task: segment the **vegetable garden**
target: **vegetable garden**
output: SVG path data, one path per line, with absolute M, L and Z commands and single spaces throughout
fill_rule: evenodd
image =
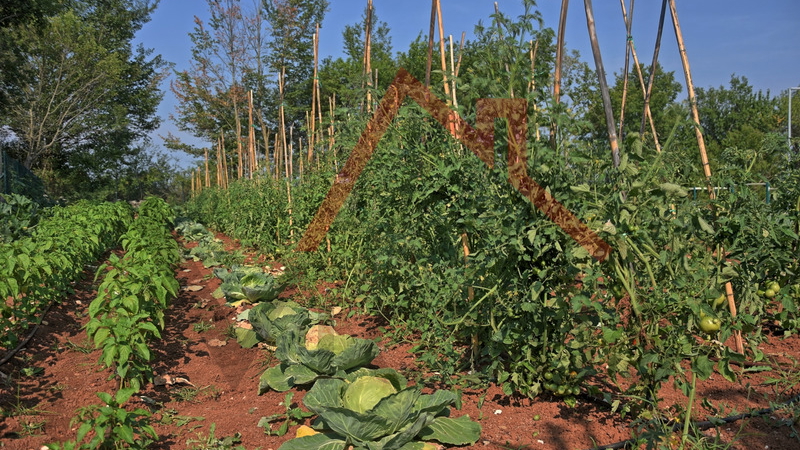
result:
M 288 144 L 284 123 L 260 164 L 250 115 L 250 151 L 243 150 L 241 128 L 226 149 L 223 131 L 215 153 L 192 173 L 192 198 L 177 206 L 151 196 L 135 209 L 126 204 L 78 202 L 69 206 L 40 207 L 21 196 L 7 196 L 0 208 L 3 219 L 0 266 L 2 368 L 3 446 L 59 449 L 112 448 L 428 450 L 438 448 L 797 448 L 800 314 L 800 166 L 793 146 L 773 130 L 763 133 L 757 149 L 726 145 L 706 154 L 688 70 L 689 105 L 672 104 L 660 117 L 647 133 L 616 126 L 605 78 L 583 93 L 603 103 L 609 136 L 597 133 L 574 88 L 571 104 L 563 105 L 550 88 L 560 86 L 561 60 L 551 56 L 552 31 L 535 29 L 531 1 L 517 22 L 496 11 L 491 24 L 476 31 L 478 45 L 462 47 L 463 69 L 447 64 L 442 40 L 442 71 L 427 75 L 424 95 L 444 98 L 454 113 L 433 113 L 426 100 L 396 101 L 398 91 L 366 76 L 358 101 L 337 106 L 331 97 L 328 129 L 323 131 L 316 74 L 310 114 L 296 151 Z M 494 138 L 487 155 L 472 154 L 464 124 L 481 124 L 481 99 L 524 99 L 526 122 L 510 118 L 493 123 Z M 545 214 L 555 201 L 611 247 L 611 253 L 597 258 Z M 298 244 L 321 209 L 333 220 L 314 251 L 298 251 Z M 535 203 L 514 180 L 520 172 L 535 182 L 551 203 Z M 332 212 L 319 206 L 338 194 L 343 207 Z M 282 123 L 285 105 L 281 75 L 279 106 Z M 529 138 L 522 142 L 515 126 L 522 123 Z

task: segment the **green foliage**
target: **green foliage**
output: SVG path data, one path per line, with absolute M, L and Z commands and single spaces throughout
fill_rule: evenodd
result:
M 164 329 L 164 312 L 168 307 L 170 298 L 177 297 L 179 286 L 172 270 L 179 259 L 178 246 L 166 226 L 172 222 L 171 208 L 161 199 L 149 198 L 141 205 L 137 219 L 133 221 L 121 239 L 123 248 L 126 252 L 123 258 L 111 254 L 108 263 L 100 266 L 97 272 L 97 277 L 103 276 L 97 296 L 89 305 L 90 320 L 85 327 L 96 348 L 104 349 L 99 361 L 106 367 L 113 367 L 123 386 L 132 386 L 138 390 L 144 383 L 152 378 L 152 370 L 149 365 L 152 358 L 148 345 L 149 341 L 161 338 L 160 332 Z
M 437 382 L 453 383 L 469 368 L 479 381 L 498 383 L 507 394 L 558 396 L 571 405 L 582 392 L 607 399 L 620 413 L 633 414 L 657 404 L 659 387 L 671 380 L 689 397 L 694 377 L 707 378 L 715 371 L 728 380 L 736 378 L 731 365 L 746 358 L 757 361 L 764 357 L 758 349 L 764 324 L 780 323 L 780 333 L 798 332 L 798 247 L 800 240 L 800 168 L 782 136 L 769 131 L 766 116 L 759 119 L 752 134 L 744 128 L 714 138 L 727 143 L 714 160 L 713 178 L 705 180 L 694 142 L 694 128 L 685 105 L 674 103 L 679 90 L 671 73 L 657 71 L 654 105 L 662 151 L 657 153 L 648 135 L 639 135 L 637 119 L 627 122 L 620 167 L 612 167 L 605 142 L 592 133 L 606 126 L 592 118 L 592 70 L 571 59 L 569 101 L 556 107 L 548 96 L 552 31 L 533 29 L 538 13 L 530 12 L 518 23 L 498 13 L 466 48 L 458 82 L 461 111 L 468 122 L 473 122 L 475 98 L 520 96 L 529 100 L 528 174 L 613 248 L 610 258 L 599 263 L 524 198 L 508 183 L 506 123 L 496 124 L 494 168 L 489 168 L 466 150 L 414 103 L 404 106 L 391 123 L 317 252 L 300 255 L 291 252 L 335 179 L 335 173 L 363 133 L 368 117 L 351 107 L 337 110 L 335 154 L 321 154 L 318 170 L 310 169 L 299 178 L 235 182 L 227 190 L 205 189 L 186 205 L 189 215 L 285 261 L 290 281 L 295 274 L 343 281 L 341 295 L 353 305 L 389 320 L 390 337 L 415 339 L 414 351 Z M 765 116 L 773 102 L 738 83 L 733 93 L 719 93 L 720 104 L 743 102 Z M 309 448 L 344 446 L 352 430 L 343 424 L 337 439 L 323 434 L 302 438 Z M 739 330 L 749 338 L 744 354 L 708 344 L 712 338 L 724 342 Z M 736 317 L 712 303 L 731 281 L 739 311 Z M 586 381 L 597 374 L 630 379 L 604 393 Z M 628 118 L 641 114 L 634 83 L 630 83 Z M 705 316 L 720 318 L 721 328 L 711 336 L 700 325 Z M 531 37 L 541 46 L 532 72 L 529 57 Z M 416 62 L 424 44 L 419 40 L 405 57 Z M 542 128 L 554 122 L 560 133 L 551 140 Z M 706 183 L 718 188 L 712 201 L 707 194 Z M 289 380 L 288 367 L 271 373 Z M 726 124 L 725 116 L 709 116 L 711 121 Z M 767 296 L 769 281 L 780 285 Z M 710 94 L 706 106 L 718 109 Z
M 0 195 L 0 242 L 9 242 L 30 235 L 31 229 L 37 224 L 39 217 L 39 204 L 24 196 L 11 193 L 13 194 Z
M 258 426 L 264 428 L 265 434 L 270 435 L 282 436 L 286 434 L 291 426 L 301 423 L 306 419 L 313 416 L 314 414 L 303 410 L 291 402 L 295 392 L 287 392 L 282 404 L 285 408 L 284 412 L 262 417 L 258 422 Z M 271 423 L 280 422 L 278 428 L 273 430 Z
M 250 303 L 269 302 L 276 299 L 283 290 L 285 286 L 269 273 L 264 273 L 261 267 L 233 265 L 230 270 L 220 268 L 214 269 L 214 275 L 222 280 L 220 288 L 229 304 L 241 301 L 245 301 Z
M 13 348 L 29 325 L 39 320 L 41 311 L 50 303 L 56 301 L 72 289 L 71 283 L 80 276 L 86 264 L 93 263 L 104 251 L 113 246 L 132 218 L 131 208 L 123 203 L 94 204 L 86 202 L 80 202 L 68 207 L 54 207 L 47 210 L 30 235 L 10 242 L 0 243 L 0 297 L 8 299 L 0 308 L 0 328 L 7 330 L 0 338 L 0 347 Z
M 100 186 L 114 185 L 121 170 L 136 165 L 148 133 L 159 125 L 154 113 L 161 97 L 158 87 L 165 64 L 159 56 L 151 56 L 151 50 L 133 47 L 131 43 L 137 30 L 148 20 L 155 4 L 130 0 L 103 1 L 85 0 L 54 8 L 38 21 L 23 22 L 3 30 L 3 36 L 16 50 L 7 54 L 15 66 L 10 82 L 4 85 L 3 93 L 7 96 L 2 123 L 12 134 L 9 151 L 27 167 L 34 170 L 47 182 L 50 193 L 58 196 L 83 197 Z
M 318 380 L 303 399 L 305 406 L 319 416 L 314 426 L 320 433 L 291 440 L 283 444 L 280 449 L 287 450 L 305 448 L 346 448 L 349 444 L 358 449 L 398 449 L 408 445 L 420 445 L 422 440 L 432 440 L 451 445 L 461 445 L 474 444 L 480 436 L 481 426 L 465 416 L 454 419 L 449 417 L 449 407 L 456 402 L 456 394 L 440 389 L 431 394 L 422 394 L 417 386 L 406 387 L 404 380 L 390 369 L 380 372 L 364 370 L 354 373 L 345 380 L 331 378 Z M 357 409 L 351 408 L 349 398 L 357 397 Z M 376 384 L 382 387 L 379 395 L 375 389 L 362 389 Z M 371 407 L 364 407 L 365 400 Z
M 344 378 L 346 374 L 369 364 L 378 355 L 378 347 L 374 342 L 369 340 L 331 334 L 321 337 L 315 349 L 309 345 L 302 332 L 303 328 L 292 327 L 287 329 L 277 336 L 277 349 L 274 355 L 281 363 L 268 369 L 262 374 L 259 389 L 259 395 L 271 389 L 278 391 L 286 391 L 297 385 L 311 384 L 321 377 L 335 376 Z
M 118 391 L 113 395 L 103 392 L 96 393 L 103 403 L 99 405 L 91 405 L 81 408 L 71 422 L 72 427 L 78 425 L 76 440 L 59 443 L 47 444 L 51 449 L 58 450 L 101 449 L 118 449 L 125 448 L 144 449 L 157 440 L 158 436 L 150 423 L 151 413 L 141 408 L 130 410 L 124 406 L 136 392 L 136 388 L 125 388 Z

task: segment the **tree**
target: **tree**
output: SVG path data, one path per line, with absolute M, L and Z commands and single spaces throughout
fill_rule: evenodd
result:
M 18 70 L 23 76 L 3 87 L 10 102 L 2 122 L 8 133 L 7 140 L 17 141 L 12 150 L 13 155 L 51 181 L 61 178 L 80 177 L 92 180 L 107 167 L 102 165 L 115 160 L 121 155 L 139 152 L 137 141 L 146 140 L 147 133 L 159 124 L 154 112 L 162 96 L 158 88 L 165 65 L 159 56 L 152 57 L 150 51 L 143 48 L 133 49 L 130 43 L 135 33 L 148 19 L 155 5 L 147 1 L 120 0 L 112 2 L 95 0 L 71 3 L 72 8 L 46 18 L 41 24 L 35 22 L 16 26 L 9 33 L 19 51 Z M 54 195 L 70 195 L 69 186 Z
M 366 11 L 362 16 L 362 21 L 356 24 L 345 26 L 342 33 L 346 58 L 333 59 L 329 57 L 323 60 L 320 72 L 320 78 L 323 98 L 335 93 L 338 104 L 354 107 L 364 101 L 363 91 L 366 86 L 363 61 L 365 33 L 367 17 Z M 371 68 L 378 73 L 377 88 L 386 88 L 394 78 L 398 67 L 392 56 L 392 47 L 388 24 L 380 22 L 373 6 L 372 18 L 371 55 Z
M 665 113 L 670 105 L 675 101 L 682 88 L 679 82 L 675 81 L 674 72 L 665 72 L 660 65 L 657 65 L 655 79 L 650 101 L 650 107 L 656 127 L 657 133 L 661 136 L 667 134 L 674 123 L 667 120 Z M 624 142 L 627 135 L 634 133 L 638 135 L 644 110 L 644 99 L 641 87 L 636 81 L 638 77 L 633 68 L 629 75 L 629 82 L 627 86 L 626 105 L 625 109 L 627 119 L 624 124 L 623 131 L 620 141 Z M 599 91 L 592 88 L 580 101 L 585 105 L 586 117 L 593 126 L 591 134 L 592 138 L 604 138 L 607 134 L 607 127 Z M 623 75 L 617 74 L 615 83 L 610 92 L 613 110 L 616 114 L 620 111 L 623 91 Z M 645 80 L 649 79 L 651 68 L 642 65 L 642 71 Z M 618 123 L 614 125 L 618 128 Z
M 328 0 L 264 0 L 265 13 L 271 28 L 270 32 L 272 39 L 268 45 L 269 53 L 266 57 L 267 63 L 273 73 L 278 74 L 285 70 L 284 87 L 284 100 L 287 118 L 287 126 L 294 125 L 298 130 L 305 120 L 303 112 L 311 103 L 311 79 L 313 71 L 313 35 L 317 24 L 321 24 L 328 7 Z
M 192 61 L 189 69 L 176 73 L 176 79 L 171 86 L 172 91 L 176 94 L 178 101 L 174 118 L 180 129 L 211 142 L 215 142 L 220 133 L 231 130 L 234 134 L 232 142 L 240 142 L 241 130 L 240 104 L 246 99 L 242 83 L 243 74 L 249 71 L 245 64 L 248 59 L 246 36 L 242 12 L 237 2 L 230 0 L 223 2 L 215 0 L 208 0 L 210 15 L 209 28 L 201 19 L 195 18 L 195 27 L 190 37 L 194 45 L 192 51 Z M 179 143 L 168 142 L 168 146 L 182 149 L 196 156 L 202 154 L 202 150 L 185 147 L 181 147 Z
M 14 41 L 14 35 L 17 27 L 32 24 L 40 26 L 46 23 L 47 17 L 56 13 L 61 5 L 55 0 L 5 0 L 0 5 L 0 114 L 9 105 L 7 90 L 21 81 L 22 75 L 18 69 L 20 60 L 24 58 Z

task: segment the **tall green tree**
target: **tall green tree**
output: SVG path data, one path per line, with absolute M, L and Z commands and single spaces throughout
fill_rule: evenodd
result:
M 273 73 L 278 74 L 285 70 L 284 87 L 284 103 L 286 108 L 287 126 L 294 124 L 297 129 L 304 123 L 304 110 L 310 106 L 313 68 L 313 37 L 317 23 L 321 25 L 329 4 L 327 0 L 264 0 L 264 8 L 270 28 L 271 40 L 268 44 L 269 52 L 266 56 L 267 64 Z M 277 117 L 273 109 L 271 117 Z
M 367 82 L 364 72 L 364 47 L 367 15 L 366 10 L 359 23 L 345 26 L 342 33 L 343 39 L 343 49 L 346 56 L 334 59 L 329 57 L 323 60 L 320 72 L 320 80 L 323 99 L 335 93 L 338 105 L 355 106 L 364 101 L 364 92 Z M 392 43 L 389 34 L 390 30 L 386 22 L 380 21 L 374 7 L 371 16 L 371 65 L 373 72 L 377 72 L 378 78 L 375 87 L 380 88 L 386 88 L 396 75 L 397 65 L 392 55 Z
M 141 151 L 139 142 L 147 140 L 147 133 L 157 127 L 159 120 L 155 114 L 161 95 L 158 85 L 163 76 L 164 62 L 148 50 L 141 47 L 134 49 L 131 43 L 135 33 L 147 21 L 157 3 L 138 0 L 121 0 L 113 1 L 88 0 L 70 3 L 70 8 L 41 20 L 15 26 L 8 32 L 18 52 L 17 65 L 21 77 L 2 87 L 9 101 L 1 120 L 14 144 L 11 154 L 52 182 L 62 180 L 50 187 L 59 187 L 58 195 L 79 195 L 78 190 L 62 182 L 69 179 L 81 179 L 93 183 L 112 160 Z
M 681 84 L 675 80 L 674 71 L 665 72 L 661 66 L 657 64 L 654 84 L 650 100 L 650 109 L 656 125 L 657 133 L 662 136 L 668 133 L 673 124 L 668 121 L 666 113 L 669 109 L 668 106 L 674 103 L 682 88 Z M 623 135 L 619 137 L 623 143 L 628 135 L 639 134 L 642 116 L 644 115 L 644 99 L 641 87 L 638 82 L 638 76 L 634 68 L 628 75 L 625 114 L 626 118 L 623 129 Z M 599 90 L 595 89 L 582 89 L 583 95 L 571 95 L 581 106 L 586 112 L 586 117 L 592 125 L 591 138 L 603 138 L 608 135 L 604 112 Z M 615 76 L 615 82 L 610 91 L 611 100 L 614 113 L 618 115 L 621 107 L 623 88 L 623 77 L 620 73 Z M 642 71 L 645 81 L 649 79 L 651 68 L 642 65 Z M 620 126 L 617 121 L 614 127 Z M 618 121 L 618 116 L 614 118 Z

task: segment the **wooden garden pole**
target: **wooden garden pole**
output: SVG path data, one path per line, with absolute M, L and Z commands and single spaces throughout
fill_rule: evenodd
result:
M 222 149 L 224 181 L 224 187 L 227 189 L 229 185 L 229 177 L 228 170 L 227 157 L 225 148 L 224 135 L 224 130 L 221 134 L 221 143 Z
M 210 182 L 209 163 L 209 159 L 208 148 L 204 148 L 204 175 L 205 187 L 210 187 Z
M 553 98 L 555 104 L 560 104 L 561 88 L 561 77 L 563 61 L 564 40 L 569 0 L 562 0 L 559 23 L 556 51 L 556 56 L 554 77 Z M 557 124 L 554 120 L 551 124 L 551 134 L 550 138 L 551 148 L 555 149 L 556 145 Z
M 221 174 L 220 170 L 221 166 L 221 153 L 220 149 L 219 138 L 217 140 L 216 163 L 216 178 L 217 186 L 221 188 Z
M 310 164 L 313 158 L 313 151 L 315 143 L 315 136 L 316 114 L 318 90 L 318 54 L 319 32 L 319 24 L 316 24 L 315 34 L 313 36 L 313 46 L 314 60 L 312 84 L 311 118 L 310 127 L 307 162 Z
M 334 123 L 335 117 L 335 94 L 329 97 L 329 112 L 330 120 L 328 128 L 328 151 L 332 151 L 334 156 L 334 161 L 335 171 L 339 172 L 338 171 L 338 164 L 335 146 L 335 139 L 334 135 L 335 131 L 335 127 Z
M 372 80 L 371 57 L 371 41 L 372 19 L 372 0 L 368 0 L 366 21 L 365 26 L 365 38 L 363 62 L 363 74 L 366 78 L 367 87 L 366 100 L 366 109 L 367 113 L 371 113 L 372 103 L 372 89 L 373 85 Z
M 274 136 L 273 153 L 273 157 L 275 160 L 275 170 L 274 177 L 276 181 L 280 179 L 280 175 L 282 160 L 282 148 L 279 141 L 280 132 L 276 132 Z
M 539 40 L 538 39 L 534 42 L 532 39 L 530 42 L 530 54 L 529 52 L 531 63 L 531 78 L 529 83 L 528 92 L 529 94 L 536 90 L 535 67 L 535 62 L 538 49 Z M 537 142 L 541 139 L 540 132 L 538 121 L 538 105 L 534 102 L 532 107 L 535 113 L 534 118 L 534 126 L 536 138 L 535 138 Z
M 271 174 L 271 166 L 269 148 L 269 133 L 267 127 L 265 123 L 261 109 L 259 109 L 258 114 L 258 118 L 261 129 L 263 144 L 264 142 L 265 168 L 265 174 L 270 177 Z
M 426 66 L 425 86 L 426 88 L 430 86 L 430 82 L 432 66 L 432 55 L 434 39 L 435 27 L 436 15 L 437 7 L 436 9 L 437 0 L 431 0 L 431 11 L 429 33 L 428 48 Z
M 443 81 L 443 87 L 447 104 L 452 107 L 452 95 L 450 89 L 450 85 L 448 80 L 446 59 L 445 42 L 443 23 L 443 18 L 440 0 L 435 0 L 437 13 L 439 37 L 439 44 L 440 58 Z M 454 112 L 450 114 L 451 120 L 448 121 L 448 128 L 451 134 L 456 135 Z
M 630 50 L 637 73 L 643 95 L 643 99 L 647 97 L 647 89 L 644 78 L 635 47 L 633 43 L 632 37 L 629 37 Z M 649 121 L 657 153 L 661 153 L 661 149 L 655 125 L 648 102 L 645 102 L 643 120 L 645 119 Z M 624 0 L 620 0 L 624 20 L 627 25 L 628 19 L 627 14 L 625 9 Z M 640 131 L 640 136 L 644 135 L 644 130 L 643 127 Z M 620 120 L 622 123 L 622 115 Z M 620 125 L 620 129 L 622 129 L 622 125 Z
M 451 96 L 447 73 L 445 42 L 442 13 L 440 0 L 435 0 L 436 4 L 439 39 L 439 46 L 441 67 L 443 79 L 443 85 L 446 99 L 448 103 L 451 103 Z
M 624 114 L 626 105 L 629 74 L 630 56 L 631 50 L 633 46 L 633 38 L 631 32 L 634 8 L 634 0 L 630 0 L 630 17 L 625 12 L 624 0 L 620 0 L 623 12 L 623 16 L 625 21 L 626 31 L 626 37 L 625 56 L 623 76 L 623 89 L 620 109 L 618 137 L 623 138 Z
M 669 6 L 682 63 L 685 75 L 690 106 L 703 169 L 706 180 L 710 199 L 714 200 L 716 196 L 711 179 L 711 172 L 703 135 L 701 130 L 694 88 L 687 54 L 679 22 L 675 0 L 669 0 Z M 729 308 L 732 317 L 735 318 L 737 314 L 734 294 L 731 281 L 725 284 L 725 290 Z M 741 332 L 737 330 L 734 333 L 735 343 L 737 352 L 744 354 L 743 342 Z M 720 248 L 721 255 L 725 254 L 724 248 Z
M 649 79 L 645 94 L 644 103 L 645 111 L 650 111 L 649 104 L 653 86 L 655 81 L 655 77 L 663 29 L 667 0 L 662 0 L 662 5 L 660 13 L 659 23 L 654 50 Z M 643 116 L 640 128 L 640 134 L 644 134 L 646 117 Z M 658 145 L 656 149 L 660 151 L 660 147 Z M 652 124 L 652 116 L 651 119 L 651 126 L 654 128 Z
M 591 0 L 584 0 L 585 9 L 587 21 L 587 26 L 589 34 L 602 96 L 606 119 L 610 146 L 611 146 L 613 164 L 615 168 L 619 166 L 620 162 L 620 156 L 616 132 L 614 124 L 614 118 L 609 91 L 607 83 L 598 41 L 596 31 L 594 17 Z
M 284 170 L 285 176 L 288 180 L 289 174 L 289 164 L 287 160 L 287 142 L 285 128 L 285 114 L 284 91 L 285 66 L 282 68 L 279 80 L 279 101 L 280 99 L 279 111 L 280 129 L 282 148 L 282 153 L 285 171 Z
M 253 180 L 254 173 L 258 170 L 257 157 L 255 149 L 255 137 L 253 115 L 253 92 L 251 89 L 248 93 L 248 145 L 250 164 L 249 178 Z

